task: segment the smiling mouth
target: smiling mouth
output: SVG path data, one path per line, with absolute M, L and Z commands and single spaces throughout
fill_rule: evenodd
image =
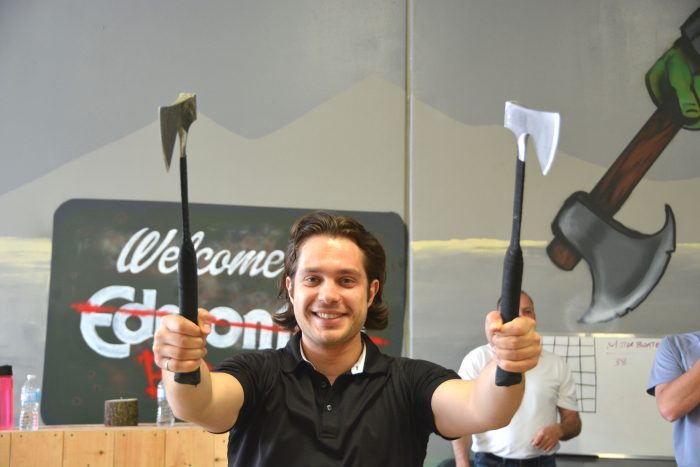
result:
M 318 311 L 320 312 L 314 312 L 314 315 L 320 318 L 325 320 L 329 320 L 339 318 L 343 316 L 341 313 L 327 312 L 322 312 Z

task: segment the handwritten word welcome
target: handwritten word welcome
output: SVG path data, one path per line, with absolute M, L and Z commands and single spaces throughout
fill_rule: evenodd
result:
M 232 275 L 237 272 L 241 275 L 247 274 L 253 278 L 261 273 L 264 277 L 272 279 L 280 274 L 283 269 L 284 252 L 280 250 L 274 250 L 268 254 L 266 250 L 242 250 L 235 254 L 226 249 L 216 251 L 212 248 L 202 245 L 204 238 L 204 234 L 201 230 L 191 236 L 198 262 L 198 275 L 209 274 L 216 276 L 223 274 Z M 169 274 L 177 271 L 177 265 L 180 247 L 171 244 L 178 232 L 178 229 L 171 229 L 163 237 L 159 231 L 143 228 L 132 235 L 120 252 L 117 262 L 117 272 L 139 274 L 157 261 L 157 270 L 163 274 Z

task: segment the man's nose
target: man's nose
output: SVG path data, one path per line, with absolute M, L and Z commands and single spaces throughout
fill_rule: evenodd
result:
M 336 303 L 339 299 L 339 295 L 338 286 L 332 281 L 328 280 L 323 282 L 320 289 L 319 294 L 319 300 L 325 303 Z

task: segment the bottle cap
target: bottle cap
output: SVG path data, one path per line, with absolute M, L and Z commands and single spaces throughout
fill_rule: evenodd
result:
M 12 366 L 10 365 L 4 365 L 0 366 L 0 376 L 12 376 Z

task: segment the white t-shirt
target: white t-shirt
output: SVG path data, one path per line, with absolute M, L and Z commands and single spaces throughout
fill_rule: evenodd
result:
M 503 428 L 473 435 L 472 449 L 476 452 L 488 452 L 504 458 L 524 459 L 555 453 L 559 448 L 559 444 L 552 451 L 546 452 L 532 445 L 532 440 L 539 430 L 558 421 L 558 407 L 570 410 L 578 411 L 575 382 L 564 359 L 550 352 L 543 350 L 537 366 L 525 373 L 526 382 L 525 390 L 521 404 L 509 425 Z M 464 359 L 459 370 L 459 375 L 464 379 L 475 379 L 494 355 L 491 347 L 487 344 L 472 350 Z

